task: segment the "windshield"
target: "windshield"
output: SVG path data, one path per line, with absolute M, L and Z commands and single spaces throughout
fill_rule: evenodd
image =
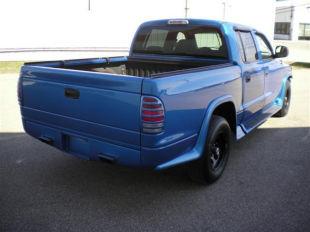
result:
M 133 48 L 133 53 L 154 54 L 175 55 L 194 56 L 214 58 L 227 58 L 227 51 L 225 42 L 221 33 L 218 29 L 210 27 L 185 25 L 169 25 L 165 26 L 155 26 L 142 28 L 138 33 L 135 40 Z

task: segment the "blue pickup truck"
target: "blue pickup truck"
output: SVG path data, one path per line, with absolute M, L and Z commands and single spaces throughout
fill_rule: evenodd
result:
M 265 36 L 252 28 L 231 23 L 209 20 L 187 19 L 172 19 L 146 22 L 139 27 L 134 37 L 128 57 L 115 57 L 26 63 L 22 68 L 18 88 L 18 93 L 24 129 L 30 135 L 52 146 L 81 158 L 138 167 L 146 167 L 161 170 L 185 163 L 192 179 L 206 183 L 212 183 L 221 176 L 227 162 L 232 139 L 239 140 L 271 116 L 285 117 L 289 110 L 291 91 L 290 84 L 292 76 L 291 68 L 279 59 L 288 55 L 288 49 L 280 45 L 274 51 Z

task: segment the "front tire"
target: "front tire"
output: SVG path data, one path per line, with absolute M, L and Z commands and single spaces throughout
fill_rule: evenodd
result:
M 289 80 L 287 80 L 286 83 L 286 90 L 285 95 L 283 100 L 283 104 L 281 110 L 277 112 L 274 116 L 275 117 L 283 117 L 287 115 L 289 111 L 291 98 L 291 84 Z
M 199 159 L 190 163 L 188 171 L 189 175 L 192 180 L 205 184 L 212 183 L 216 181 L 222 174 L 225 168 L 229 155 L 230 151 L 231 135 L 231 130 L 229 125 L 225 118 L 220 116 L 214 115 L 211 119 L 206 141 L 202 157 Z

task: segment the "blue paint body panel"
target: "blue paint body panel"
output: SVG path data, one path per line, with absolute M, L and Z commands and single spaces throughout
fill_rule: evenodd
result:
M 167 168 L 197 159 L 202 155 L 211 117 L 216 108 L 223 104 L 228 103 L 233 105 L 236 121 L 235 134 L 237 139 L 241 138 L 277 112 L 282 107 L 286 81 L 292 76 L 290 67 L 283 64 L 279 59 L 263 60 L 261 56 L 257 61 L 247 64 L 242 61 L 236 37 L 236 28 L 250 31 L 254 37 L 256 30 L 230 23 L 208 20 L 189 20 L 189 24 L 197 26 L 204 25 L 216 27 L 223 33 L 227 46 L 229 59 L 223 64 L 163 73 L 156 75 L 152 78 L 74 70 L 76 66 L 104 64 L 114 64 L 128 62 L 128 57 L 120 57 L 29 63 L 23 66 L 20 76 L 19 89 L 19 98 L 24 128 L 27 133 L 40 140 L 48 139 L 52 141 L 51 145 L 59 149 L 83 159 L 98 160 L 102 158 L 124 165 L 139 167 L 149 167 L 159 170 Z M 141 96 L 155 96 L 163 102 L 165 112 L 164 131 L 158 134 L 147 134 L 142 132 L 141 125 Z M 169 61 L 179 60 L 186 61 L 200 61 L 195 57 L 181 57 L 135 54 L 131 51 L 129 57 L 147 59 L 159 58 Z M 154 25 L 158 26 L 167 24 L 167 19 L 143 23 L 138 30 L 146 26 Z M 65 97 L 65 89 L 73 89 L 79 92 L 78 99 Z M 251 83 L 245 82 L 244 72 L 250 70 L 252 74 Z

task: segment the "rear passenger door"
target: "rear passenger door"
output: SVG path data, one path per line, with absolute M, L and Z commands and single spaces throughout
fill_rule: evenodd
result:
M 264 106 L 265 77 L 264 66 L 259 62 L 258 57 L 257 49 L 254 40 L 253 35 L 251 31 L 245 31 L 236 31 L 236 35 L 239 43 L 239 48 L 243 63 L 241 64 L 243 85 L 243 108 L 244 112 L 242 122 L 246 130 L 250 130 L 257 125 L 261 121 L 259 115 L 260 111 Z

